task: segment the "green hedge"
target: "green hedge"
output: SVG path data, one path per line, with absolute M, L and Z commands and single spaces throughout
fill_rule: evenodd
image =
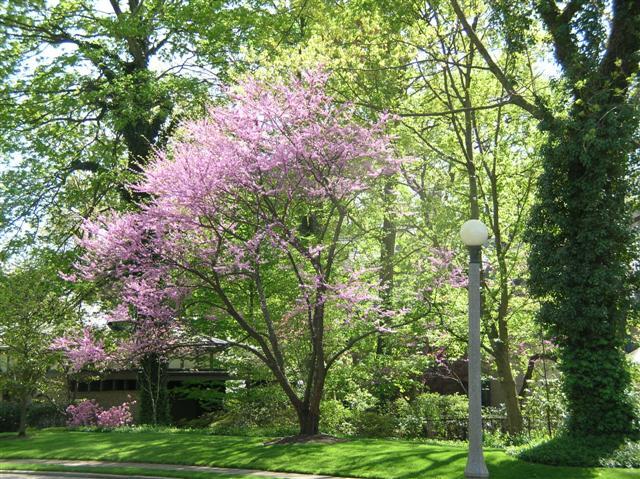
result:
M 563 434 L 550 440 L 532 443 L 508 450 L 511 454 L 525 461 L 543 464 L 584 467 L 613 467 L 640 468 L 640 443 L 638 439 L 622 438 L 618 436 L 592 436 L 574 437 Z
M 66 424 L 66 417 L 54 406 L 50 404 L 39 403 L 35 403 L 30 406 L 28 414 L 28 423 L 29 427 L 40 428 L 62 426 Z M 10 402 L 0 402 L 0 432 L 17 432 L 19 424 L 19 408 L 17 404 Z

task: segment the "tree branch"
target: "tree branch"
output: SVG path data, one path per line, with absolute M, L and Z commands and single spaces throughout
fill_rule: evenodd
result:
M 528 101 L 516 91 L 515 85 L 506 75 L 493 59 L 485 46 L 477 35 L 475 31 L 469 23 L 457 0 L 450 0 L 457 17 L 461 23 L 465 32 L 477 49 L 487 64 L 490 70 L 503 87 L 510 98 L 512 103 L 520 107 L 531 114 L 534 117 L 540 120 L 545 117 L 545 113 L 543 109 Z

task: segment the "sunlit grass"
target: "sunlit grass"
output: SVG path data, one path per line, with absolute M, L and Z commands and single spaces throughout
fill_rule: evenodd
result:
M 7 463 L 0 463 L 0 471 L 36 471 L 41 472 L 45 471 L 64 472 L 81 472 L 122 475 L 130 477 L 133 476 L 148 476 L 184 479 L 257 479 L 252 475 L 246 475 L 228 474 L 185 471 L 170 471 L 150 468 L 130 467 L 90 466 L 69 466 L 38 464 L 28 464 L 5 462 Z
M 361 439 L 334 444 L 263 445 L 264 439 L 252 437 L 214 436 L 196 432 L 183 433 L 155 432 L 116 432 L 108 433 L 53 431 L 35 431 L 30 439 L 22 440 L 6 439 L 7 435 L 0 435 L 0 458 L 78 459 L 200 465 L 258 469 L 287 472 L 319 473 L 332 475 L 382 479 L 461 479 L 466 461 L 466 450 L 464 446 L 394 440 Z M 640 470 L 556 467 L 530 464 L 509 456 L 499 449 L 488 449 L 485 454 L 492 479 L 522 478 L 541 479 L 586 479 L 591 478 L 614 479 L 640 478 Z

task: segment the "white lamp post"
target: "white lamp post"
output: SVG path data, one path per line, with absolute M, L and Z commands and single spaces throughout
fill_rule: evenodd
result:
M 481 382 L 481 348 L 480 325 L 481 306 L 480 285 L 481 247 L 488 238 L 487 228 L 480 220 L 472 219 L 463 224 L 460 231 L 461 238 L 469 250 L 470 259 L 468 289 L 469 319 L 468 368 L 469 418 L 468 425 L 469 450 L 467 462 L 464 474 L 467 479 L 481 479 L 488 478 L 489 474 L 483 457 L 482 440 Z

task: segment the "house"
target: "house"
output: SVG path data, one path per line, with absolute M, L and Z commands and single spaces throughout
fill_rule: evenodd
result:
M 225 390 L 225 382 L 230 378 L 228 373 L 216 366 L 215 356 L 224 345 L 216 343 L 197 345 L 197 353 L 190 357 L 174 357 L 168 361 L 167 384 L 170 394 L 171 417 L 175 421 L 195 419 L 205 412 L 199 401 L 189 393 L 189 389 L 200 388 L 212 392 L 214 397 L 219 393 L 220 399 Z M 137 400 L 139 396 L 138 371 L 134 369 L 119 371 L 113 371 L 100 374 L 85 372 L 78 373 L 74 378 L 67 381 L 69 392 L 61 391 L 61 396 L 67 396 L 73 400 L 94 399 L 104 408 L 119 405 L 126 401 Z M 0 345 L 0 373 L 7 371 L 11 361 L 6 347 Z M 9 400 L 8 394 L 0 389 L 0 401 Z M 50 376 L 61 375 L 60 371 L 50 371 Z
M 206 389 L 212 398 L 218 396 L 221 408 L 222 402 L 222 396 L 225 391 L 225 382 L 230 379 L 228 372 L 216 366 L 215 356 L 221 349 L 221 345 L 208 343 L 197 346 L 197 353 L 190 357 L 174 357 L 169 360 L 167 371 L 167 387 L 169 391 L 171 416 L 174 422 L 194 419 L 206 412 L 201 403 L 190 391 L 194 389 Z M 88 375 L 83 379 L 69 380 L 69 388 L 73 399 L 94 399 L 104 408 L 119 405 L 126 401 L 134 400 L 138 403 L 139 394 L 138 373 L 136 369 L 102 373 L 99 377 Z

